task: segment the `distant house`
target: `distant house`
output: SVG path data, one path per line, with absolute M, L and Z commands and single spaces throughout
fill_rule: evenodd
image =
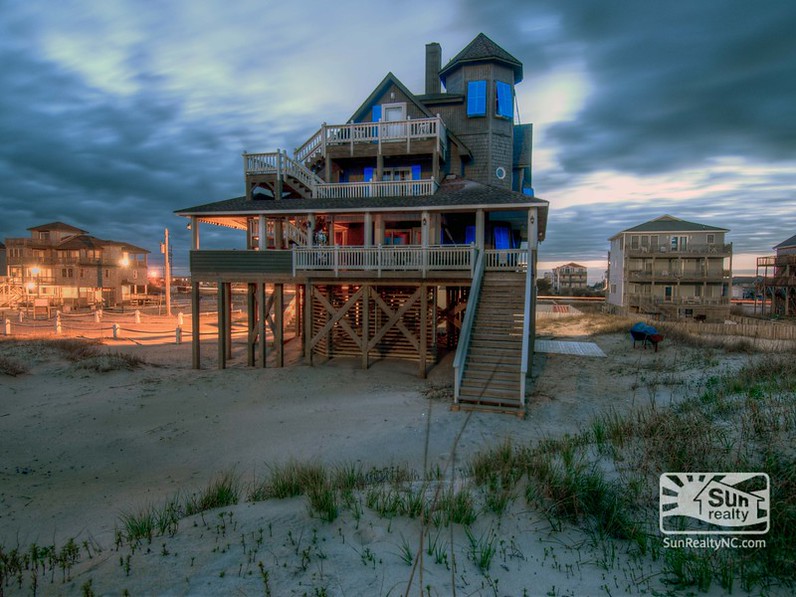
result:
M 786 240 L 773 247 L 775 251 L 775 256 L 762 257 L 757 259 L 757 275 L 760 280 L 760 292 L 765 299 L 761 304 L 761 313 L 765 314 L 792 317 L 796 315 L 796 234 Z
M 535 197 L 531 185 L 532 125 L 516 123 L 514 87 L 523 80 L 523 64 L 481 33 L 443 67 L 441 46 L 434 42 L 426 45 L 424 93 L 414 93 L 389 72 L 343 124 L 324 124 L 290 155 L 285 151 L 243 154 L 245 196 L 178 210 L 177 214 L 189 218 L 194 237 L 190 260 L 195 314 L 198 310 L 199 283 L 219 285 L 219 320 L 225 318 L 230 283 L 247 284 L 250 289 L 248 364 L 265 366 L 264 321 L 275 322 L 275 363 L 283 365 L 282 308 L 269 306 L 281 304 L 285 284 L 295 286 L 297 327 L 306 361 L 337 356 L 360 357 L 365 368 L 372 359 L 391 358 L 418 361 L 420 374 L 446 350 L 456 350 L 454 400 L 462 406 L 522 410 L 533 340 L 537 248 L 545 233 L 548 202 Z M 198 232 L 200 222 L 240 229 L 245 251 L 200 251 Z M 229 334 L 220 326 L 218 366 L 224 368 L 231 351 Z M 200 365 L 200 335 L 193 335 L 193 366 Z M 266 299 L 266 286 L 274 290 Z
M 570 263 L 553 268 L 552 273 L 552 289 L 554 293 L 562 295 L 570 294 L 574 291 L 580 291 L 588 288 L 587 281 L 587 267 L 571 262 Z
M 147 250 L 125 242 L 99 239 L 76 227 L 57 221 L 29 228 L 30 237 L 9 238 L 5 240 L 8 265 L 8 284 L 18 290 L 17 299 L 28 303 L 35 298 L 47 299 L 48 305 L 74 307 L 100 305 L 111 306 L 129 301 L 147 292 Z
M 7 253 L 6 248 L 4 243 L 0 242 L 0 279 L 7 277 L 8 273 L 7 268 Z
M 732 259 L 732 245 L 725 242 L 726 229 L 683 220 L 667 215 L 658 218 L 620 232 L 610 238 L 610 242 L 607 303 L 622 312 L 646 314 L 661 319 L 691 318 L 709 321 L 723 321 L 729 314 Z

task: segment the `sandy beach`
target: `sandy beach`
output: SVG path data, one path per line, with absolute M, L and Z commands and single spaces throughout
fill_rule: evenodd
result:
M 248 369 L 240 349 L 227 370 L 214 369 L 214 342 L 202 342 L 207 361 L 199 372 L 190 368 L 190 343 L 142 343 L 106 339 L 100 349 L 141 359 L 140 366 L 103 372 L 68 360 L 51 346 L 0 340 L 0 354 L 24 362 L 30 371 L 16 376 L 0 375 L 0 544 L 8 548 L 76 542 L 93 548 L 93 558 L 84 557 L 64 583 L 59 573 L 39 586 L 39 594 L 120 594 L 171 594 L 376 595 L 421 594 L 548 595 L 622 594 L 661 589 L 654 559 L 611 553 L 577 529 L 553 526 L 518 498 L 501 517 L 485 512 L 467 531 L 460 525 L 422 531 L 418 519 L 378 517 L 371 509 L 345 510 L 330 524 L 311 516 L 304 497 L 236 505 L 184 519 L 174 536 L 163 536 L 133 550 L 114 545 L 121 515 L 158 505 L 175 495 L 201 491 L 214 479 L 231 471 L 245 485 L 265 476 L 271 466 L 297 461 L 327 464 L 356 463 L 370 471 L 403 465 L 419 474 L 434 468 L 463 484 L 469 457 L 508 440 L 521 445 L 576 432 L 596 414 L 612 409 L 621 411 L 652 403 L 662 406 L 700 388 L 711 375 L 736 369 L 749 359 L 749 355 L 711 353 L 664 344 L 660 352 L 632 348 L 627 334 L 590 335 L 577 322 L 547 323 L 540 332 L 554 338 L 595 342 L 607 355 L 606 359 L 538 353 L 527 417 L 451 411 L 452 355 L 447 355 L 421 380 L 414 363 L 380 360 L 364 371 L 357 360 L 338 359 L 312 367 L 297 364 L 281 369 Z M 478 566 L 473 547 L 494 537 L 495 556 L 487 573 Z M 8 584 L 7 594 L 29 594 L 31 588 Z M 288 363 L 299 361 L 295 345 L 288 345 Z M 420 566 L 411 565 L 417 554 L 425 554 Z

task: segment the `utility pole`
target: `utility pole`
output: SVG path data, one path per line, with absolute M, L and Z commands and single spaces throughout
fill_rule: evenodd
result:
M 161 246 L 161 251 L 164 255 L 164 281 L 165 289 L 166 313 L 168 316 L 172 316 L 171 305 L 171 269 L 170 258 L 169 235 L 169 231 L 166 227 L 164 241 Z

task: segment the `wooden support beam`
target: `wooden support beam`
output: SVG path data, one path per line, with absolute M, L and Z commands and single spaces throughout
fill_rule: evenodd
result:
M 220 279 L 217 284 L 217 317 L 218 339 L 218 368 L 223 370 L 226 366 L 226 349 L 225 345 L 226 341 L 225 323 L 226 319 L 225 312 L 225 291 L 223 282 Z
M 267 364 L 267 352 L 266 329 L 267 310 L 266 293 L 266 283 L 263 281 L 257 284 L 257 301 L 259 312 L 257 327 L 259 342 L 260 364 L 261 368 L 266 368 Z
M 304 337 L 304 355 L 306 364 L 312 366 L 312 339 L 313 335 L 312 330 L 312 314 L 313 310 L 312 303 L 312 298 L 313 292 L 312 283 L 308 281 L 304 287 Z
M 295 337 L 298 338 L 302 335 L 301 328 L 302 317 L 301 290 L 301 285 L 297 284 L 295 286 L 294 296 L 295 312 L 294 318 L 295 330 Z
M 363 285 L 352 295 L 340 309 L 335 309 L 334 307 L 321 292 L 314 288 L 312 290 L 315 298 L 331 317 L 329 319 L 317 334 L 315 334 L 310 343 L 310 350 L 316 346 L 322 337 L 330 331 L 336 323 L 339 323 L 341 328 L 351 337 L 360 348 L 362 347 L 362 341 L 358 334 L 353 330 L 348 322 L 343 318 L 348 311 L 352 308 L 361 297 L 364 292 L 365 285 Z
M 369 343 L 369 349 L 375 348 L 387 332 L 394 326 L 398 328 L 417 350 L 419 346 L 415 337 L 403 324 L 402 319 L 404 315 L 415 303 L 419 297 L 419 291 L 417 291 L 408 298 L 401 307 L 394 311 L 390 307 L 381 297 L 375 289 L 371 289 L 371 296 L 376 306 L 387 315 L 388 319 L 378 330 L 374 330 L 375 333 Z
M 226 339 L 225 343 L 226 351 L 226 359 L 232 359 L 232 300 L 231 283 L 224 283 L 225 307 L 225 327 Z
M 256 293 L 257 283 L 249 283 L 247 286 L 247 365 L 251 367 L 255 366 L 255 346 L 257 337 L 256 320 Z
M 200 344 L 201 325 L 200 318 L 200 307 L 201 297 L 199 283 L 193 280 L 192 285 L 192 366 L 195 369 L 201 369 L 201 364 L 200 355 L 201 351 Z
M 283 289 L 284 285 L 280 284 L 274 284 L 274 310 L 275 324 L 274 341 L 276 361 L 276 367 L 280 368 L 284 366 L 284 293 Z

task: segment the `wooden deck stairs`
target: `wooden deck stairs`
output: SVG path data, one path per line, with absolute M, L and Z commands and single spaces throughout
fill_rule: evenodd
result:
M 523 390 L 521 382 L 522 339 L 524 315 L 525 274 L 517 273 L 485 272 L 483 278 L 478 301 L 458 399 L 458 406 L 463 409 L 473 409 L 508 412 L 524 416 L 524 401 L 520 395 Z
M 15 308 L 24 298 L 24 291 L 23 287 L 6 282 L 0 284 L 0 308 Z

